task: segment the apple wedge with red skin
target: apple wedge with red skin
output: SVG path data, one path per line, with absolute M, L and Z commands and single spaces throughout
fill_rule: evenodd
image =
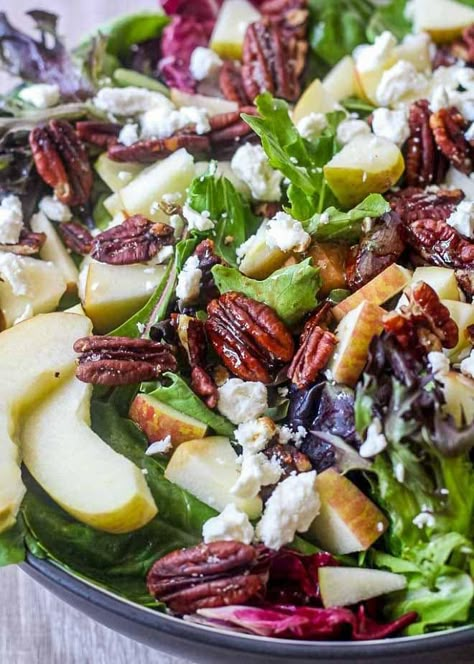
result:
M 208 428 L 205 424 L 194 418 L 182 413 L 149 395 L 139 394 L 134 399 L 130 408 L 129 416 L 139 427 L 144 433 L 150 443 L 163 439 L 167 436 L 171 436 L 171 442 L 174 447 L 184 442 L 205 437 Z

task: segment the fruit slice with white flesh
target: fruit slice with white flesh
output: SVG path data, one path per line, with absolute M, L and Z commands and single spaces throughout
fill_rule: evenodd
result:
M 57 307 L 62 296 L 67 291 L 67 284 L 61 272 L 52 262 L 24 256 L 8 255 L 8 259 L 0 256 L 0 330 L 8 328 L 39 313 L 46 313 L 54 311 Z M 13 261 L 15 265 L 7 272 L 2 272 L 2 260 Z M 14 280 L 9 280 L 9 275 L 14 273 Z
M 350 311 L 360 305 L 362 301 L 367 301 L 377 305 L 382 304 L 402 291 L 412 280 L 412 273 L 408 269 L 393 263 L 361 288 L 334 307 L 332 311 L 337 321 L 339 321 Z
M 413 273 L 412 284 L 422 281 L 426 283 L 434 289 L 440 299 L 446 299 L 456 301 L 460 299 L 459 290 L 454 269 L 432 266 L 416 268 L 415 272 Z
M 444 411 L 453 417 L 457 427 L 469 425 L 474 421 L 474 380 L 457 372 L 451 371 L 446 374 L 436 377 L 442 383 L 445 400 Z
M 330 566 L 318 568 L 318 579 L 322 602 L 325 608 L 347 606 L 354 605 L 369 599 L 404 589 L 407 583 L 405 576 L 381 570 L 372 569 Z
M 144 170 L 144 166 L 136 162 L 119 162 L 111 160 L 105 152 L 99 156 L 94 165 L 95 170 L 101 178 L 114 193 L 120 190 L 142 171 Z
M 378 106 L 376 93 L 384 72 L 394 65 L 397 60 L 395 52 L 395 45 L 391 48 L 387 48 L 385 56 L 381 57 L 378 55 L 371 58 L 369 66 L 367 66 L 367 54 L 363 58 L 361 54 L 366 50 L 375 47 L 364 44 L 354 50 L 354 59 L 355 63 L 354 74 L 355 82 L 358 95 L 367 101 Z M 361 63 L 364 59 L 364 64 Z
M 209 47 L 224 58 L 241 60 L 245 34 L 248 26 L 252 23 L 257 21 L 262 17 L 256 9 L 248 0 L 224 0 L 218 15 L 216 22 L 210 41 Z
M 462 34 L 463 29 L 474 23 L 474 8 L 453 0 L 414 0 L 413 6 L 414 14 L 414 28 L 416 32 L 427 32 L 436 43 L 446 43 L 451 42 Z
M 423 73 L 432 71 L 430 50 L 431 42 L 427 34 L 421 35 L 408 35 L 403 42 L 395 47 L 393 52 L 396 61 L 404 60 L 413 64 L 417 71 Z
M 228 504 L 234 503 L 238 509 L 244 512 L 251 518 L 257 518 L 262 512 L 262 503 L 260 498 L 246 499 L 233 495 L 230 490 L 239 478 L 239 473 L 236 454 L 227 438 L 215 436 L 184 442 L 177 447 L 170 460 L 165 471 L 165 477 L 173 483 L 188 491 L 203 502 L 219 511 L 223 510 Z
M 351 311 L 339 322 L 335 332 L 338 342 L 332 357 L 328 365 L 328 369 L 334 381 L 353 387 L 361 375 L 367 360 L 370 344 L 374 336 L 380 334 L 383 328 L 383 318 L 386 312 L 379 306 L 367 301 L 364 301 Z
M 18 432 L 23 416 L 33 403 L 50 393 L 66 377 L 74 373 L 76 356 L 73 350 L 73 344 L 78 338 L 89 335 L 92 327 L 89 320 L 83 316 L 66 313 L 52 313 L 37 316 L 3 332 L 0 336 L 0 532 L 14 523 L 24 492 L 19 465 Z
M 134 531 L 146 525 L 157 513 L 157 508 L 141 470 L 125 457 L 117 453 L 102 440 L 90 427 L 90 405 L 92 386 L 81 382 L 73 375 L 61 385 L 32 411 L 28 415 L 24 422 L 21 434 L 21 443 L 24 462 L 29 471 L 50 497 L 66 511 L 80 521 L 100 530 L 116 534 Z
M 355 66 L 353 58 L 348 55 L 340 60 L 329 72 L 323 80 L 322 85 L 330 97 L 337 102 L 357 94 L 357 89 L 355 77 Z
M 129 184 L 120 191 L 121 200 L 125 209 L 129 215 L 142 214 L 151 220 L 166 223 L 168 218 L 158 205 L 165 194 L 178 192 L 182 194 L 184 200 L 186 191 L 194 177 L 195 171 L 193 158 L 184 148 L 177 151 L 168 157 L 146 168 Z
M 250 189 L 244 181 L 237 177 L 231 167 L 230 162 L 226 161 L 219 161 L 217 164 L 217 168 L 215 171 L 215 177 L 224 177 L 230 181 L 236 190 L 248 199 L 250 199 L 251 195 Z M 209 170 L 209 162 L 200 162 L 195 163 L 195 176 L 198 177 L 205 175 Z
M 64 313 L 76 314 L 79 315 L 86 316 L 85 312 L 81 304 L 77 304 L 65 310 L 64 309 Z
M 264 279 L 271 275 L 276 270 L 282 267 L 289 255 L 282 251 L 277 247 L 269 247 L 266 241 L 265 232 L 258 233 L 242 260 L 239 268 L 242 273 L 247 276 L 254 279 Z
M 150 443 L 164 439 L 166 436 L 170 436 L 172 445 L 175 447 L 184 442 L 205 437 L 207 430 L 207 425 L 179 411 L 147 394 L 139 394 L 134 399 L 130 408 L 129 416 L 140 428 L 145 434 Z
M 344 554 L 367 550 L 381 536 L 388 526 L 388 522 L 385 516 L 374 503 L 361 492 L 359 488 L 348 479 L 340 474 L 332 467 L 318 474 L 316 484 L 321 502 L 320 513 L 313 522 L 306 536 L 317 542 L 323 549 L 335 554 Z
M 235 112 L 239 110 L 239 106 L 236 102 L 218 97 L 214 97 L 198 94 L 191 94 L 175 88 L 171 88 L 171 99 L 178 108 L 191 106 L 201 108 L 207 111 L 210 117 L 221 114 Z
M 304 118 L 313 113 L 321 113 L 325 114 L 335 110 L 338 106 L 337 100 L 325 86 L 321 82 L 319 79 L 315 79 L 305 91 L 298 101 L 293 111 L 292 118 L 294 123 L 297 124 Z
M 119 266 L 92 261 L 88 265 L 84 296 L 82 301 L 84 309 L 93 322 L 95 330 L 102 334 L 114 329 L 128 319 L 145 304 L 161 280 L 166 269 L 164 265 L 148 266 L 138 264 Z
M 77 267 L 51 222 L 44 213 L 39 212 L 31 218 L 30 223 L 32 231 L 46 234 L 46 242 L 40 250 L 39 255 L 43 260 L 50 261 L 56 266 L 63 276 L 67 284 L 67 291 L 74 292 L 77 288 L 77 282 L 79 273 Z
M 351 209 L 371 193 L 383 193 L 396 184 L 404 170 L 404 160 L 401 152 L 395 144 L 387 139 L 371 135 L 361 135 L 356 137 L 346 145 L 334 156 L 324 168 L 324 174 L 330 187 L 342 205 Z
M 455 348 L 446 350 L 448 356 L 452 362 L 457 361 L 461 353 L 471 346 L 467 329 L 469 326 L 474 325 L 474 304 L 467 303 L 458 301 L 446 300 L 443 299 L 442 302 L 448 309 L 452 318 L 458 326 L 459 334 L 459 340 L 457 345 Z
M 119 190 L 104 199 L 102 204 L 109 214 L 113 217 L 124 212 L 124 206 Z

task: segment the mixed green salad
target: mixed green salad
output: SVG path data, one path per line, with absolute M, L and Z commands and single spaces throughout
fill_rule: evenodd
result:
M 163 0 L 157 11 L 126 15 L 98 28 L 71 52 L 61 42 L 57 16 L 36 9 L 28 13 L 40 35 L 33 39 L 0 14 L 0 67 L 20 80 L 0 102 L 0 566 L 23 562 L 28 552 L 135 603 L 193 621 L 264 636 L 299 639 L 365 640 L 438 631 L 472 624 L 474 616 L 474 3 L 470 0 L 201 0 Z

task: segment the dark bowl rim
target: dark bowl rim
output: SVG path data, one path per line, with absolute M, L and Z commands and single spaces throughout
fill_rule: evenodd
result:
M 218 629 L 185 621 L 138 605 L 75 575 L 49 560 L 40 559 L 28 552 L 26 563 L 22 566 L 25 572 L 39 581 L 43 580 L 53 587 L 63 591 L 79 598 L 88 604 L 104 611 L 109 614 L 136 624 L 145 629 L 153 629 L 176 638 L 209 646 L 251 654 L 294 658 L 333 659 L 341 658 L 349 659 L 362 656 L 372 658 L 391 656 L 402 656 L 424 652 L 427 648 L 441 650 L 467 645 L 474 646 L 474 625 L 424 635 L 369 641 L 294 641 L 274 638 L 270 639 Z

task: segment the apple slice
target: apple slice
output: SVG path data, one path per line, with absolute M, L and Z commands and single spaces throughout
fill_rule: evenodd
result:
M 351 310 L 339 323 L 336 329 L 336 335 L 338 343 L 328 366 L 329 371 L 334 381 L 353 387 L 359 378 L 367 361 L 370 344 L 374 336 L 380 334 L 383 329 L 383 318 L 386 312 L 380 307 L 368 301 L 363 301 L 356 308 Z
M 464 29 L 474 23 L 474 9 L 453 0 L 414 0 L 414 27 L 416 32 L 427 32 L 436 43 L 448 43 L 459 37 Z
M 337 321 L 339 321 L 350 311 L 360 305 L 362 301 L 367 301 L 377 305 L 382 304 L 402 291 L 412 280 L 412 273 L 407 269 L 396 264 L 392 264 L 375 277 L 369 282 L 337 305 L 332 310 Z
M 474 325 L 474 305 L 468 303 L 443 299 L 442 302 L 448 309 L 453 320 L 457 323 L 459 331 L 459 342 L 455 348 L 447 350 L 447 354 L 451 361 L 452 362 L 457 361 L 461 353 L 471 346 L 467 330 L 469 326 Z
M 334 156 L 324 168 L 324 174 L 330 187 L 342 205 L 351 209 L 371 193 L 383 193 L 396 184 L 404 170 L 404 159 L 397 145 L 387 139 L 368 134 L 357 136 L 345 146 Z
M 247 0 L 224 0 L 218 15 L 214 29 L 212 33 L 209 46 L 213 50 L 222 57 L 228 59 L 241 59 L 244 39 L 247 28 L 252 23 L 260 20 L 261 16 L 254 6 Z
M 184 148 L 175 152 L 168 157 L 146 168 L 129 184 L 122 189 L 120 194 L 124 209 L 131 215 L 142 214 L 152 221 L 167 223 L 169 219 L 157 205 L 165 194 L 179 192 L 185 197 L 185 193 L 195 175 L 195 171 L 193 158 Z
M 474 420 L 474 380 L 457 372 L 451 371 L 446 374 L 438 376 L 437 377 L 443 386 L 443 391 L 446 403 L 443 408 L 445 412 L 453 417 L 457 426 L 470 425 Z
M 221 114 L 235 112 L 239 110 L 239 106 L 236 102 L 218 97 L 213 97 L 205 95 L 188 93 L 176 88 L 170 88 L 171 99 L 178 108 L 191 106 L 205 109 L 210 117 Z
M 0 334 L 0 532 L 14 523 L 24 493 L 19 464 L 19 451 L 16 444 L 19 428 L 26 410 L 37 400 L 51 392 L 64 378 L 72 374 L 75 368 L 76 355 L 73 350 L 73 344 L 79 338 L 91 333 L 91 322 L 83 316 L 64 313 L 52 313 L 34 317 Z
M 311 113 L 321 113 L 325 114 L 335 110 L 338 106 L 337 100 L 325 86 L 321 82 L 319 79 L 315 79 L 305 91 L 298 101 L 293 111 L 292 118 L 294 123 L 297 124 Z
M 80 521 L 100 530 L 117 534 L 131 532 L 144 526 L 155 516 L 158 511 L 143 474 L 132 462 L 109 447 L 90 427 L 90 405 L 92 386 L 81 382 L 73 375 L 28 414 L 22 428 L 21 441 L 24 461 L 29 471 L 50 497 L 69 513 Z
M 405 576 L 381 570 L 360 568 L 342 567 L 328 567 L 318 568 L 318 578 L 321 597 L 324 607 L 334 607 L 349 606 L 376 597 L 404 589 L 407 583 Z
M 337 102 L 357 94 L 357 89 L 355 77 L 355 64 L 353 58 L 349 54 L 340 60 L 329 72 L 323 80 L 322 85 L 327 92 L 329 96 Z
M 166 269 L 164 265 L 148 266 L 137 264 L 118 266 L 92 261 L 85 268 L 87 272 L 84 295 L 82 301 L 84 309 L 93 322 L 95 330 L 102 334 L 114 329 L 120 325 L 140 309 L 147 301 L 160 282 Z
M 388 522 L 385 516 L 373 502 L 368 498 L 348 479 L 340 474 L 332 467 L 317 475 L 316 485 L 321 501 L 320 513 L 316 518 L 308 531 L 307 536 L 315 540 L 323 549 L 335 554 L 344 554 L 367 550 L 382 534 L 388 526 Z
M 177 447 L 180 443 L 204 437 L 207 431 L 207 426 L 195 418 L 182 413 L 168 405 L 159 401 L 150 395 L 140 394 L 134 398 L 130 408 L 129 416 L 140 428 L 145 434 L 150 443 L 163 439 L 169 435 L 173 446 Z
M 170 481 L 193 494 L 203 502 L 221 512 L 229 503 L 234 503 L 238 509 L 244 512 L 251 518 L 257 518 L 262 512 L 262 503 L 260 498 L 246 499 L 233 495 L 230 490 L 240 477 L 237 462 L 237 455 L 227 438 L 215 436 L 184 442 L 177 447 L 166 468 L 165 477 Z
M 413 273 L 412 284 L 422 280 L 433 288 L 441 299 L 446 299 L 455 301 L 459 301 L 460 295 L 454 270 L 447 268 L 433 266 L 416 268 L 415 272 Z
M 32 231 L 46 234 L 46 242 L 40 250 L 39 255 L 43 260 L 50 261 L 58 268 L 66 282 L 68 292 L 75 292 L 77 289 L 77 284 L 79 273 L 76 265 L 64 245 L 50 220 L 49 220 L 43 212 L 39 212 L 31 217 L 30 223 Z
M 136 162 L 117 162 L 112 160 L 108 157 L 106 151 L 99 156 L 94 165 L 95 170 L 108 187 L 115 193 L 120 190 L 142 171 L 144 170 L 144 166 Z
M 243 258 L 239 268 L 242 273 L 247 276 L 254 279 L 264 279 L 271 275 L 276 270 L 282 267 L 289 256 L 277 247 L 270 247 L 267 245 L 264 233 L 258 235 Z

